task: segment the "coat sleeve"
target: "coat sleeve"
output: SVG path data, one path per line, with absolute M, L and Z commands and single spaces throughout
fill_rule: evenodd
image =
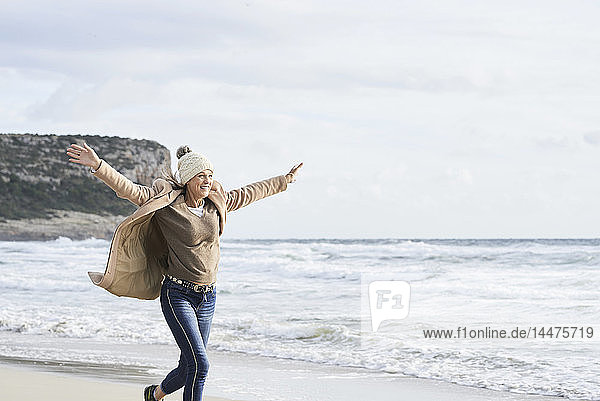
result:
M 244 186 L 241 188 L 226 192 L 226 207 L 228 212 L 236 210 L 248 205 L 253 202 L 286 190 L 287 188 L 287 181 L 285 175 L 281 175 Z
M 121 198 L 126 199 L 138 206 L 142 205 L 150 199 L 156 196 L 159 192 L 158 186 L 154 185 L 150 187 L 138 184 L 135 183 L 120 173 L 111 166 L 102 158 L 100 166 L 97 171 L 89 170 L 92 174 L 100 179 L 108 186 L 115 191 L 116 195 Z M 158 180 L 156 180 L 155 185 Z

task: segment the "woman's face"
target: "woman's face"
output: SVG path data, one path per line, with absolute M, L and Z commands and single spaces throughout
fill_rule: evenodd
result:
M 209 169 L 205 169 L 191 179 L 186 185 L 188 190 L 195 199 L 198 199 L 207 197 L 210 191 L 213 181 L 213 172 Z

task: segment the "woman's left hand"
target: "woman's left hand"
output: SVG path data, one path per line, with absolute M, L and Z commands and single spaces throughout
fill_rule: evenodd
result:
M 286 174 L 286 178 L 288 183 L 292 183 L 295 182 L 297 173 L 299 169 L 303 166 L 303 162 L 302 162 L 298 164 L 294 166 L 293 166 L 289 173 Z

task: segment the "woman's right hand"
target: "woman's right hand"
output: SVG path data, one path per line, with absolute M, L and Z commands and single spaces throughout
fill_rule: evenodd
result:
M 101 162 L 95 151 L 84 142 L 84 147 L 73 143 L 67 150 L 67 155 L 71 157 L 69 161 L 74 163 L 81 164 L 96 170 L 100 167 Z
M 296 176 L 298 172 L 299 169 L 303 166 L 303 162 L 300 163 L 293 166 L 289 173 L 286 174 L 286 179 L 288 183 L 294 183 L 296 180 Z

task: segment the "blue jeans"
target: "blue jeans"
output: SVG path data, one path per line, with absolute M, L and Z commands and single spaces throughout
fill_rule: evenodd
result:
M 169 280 L 165 279 L 162 285 L 160 299 L 163 314 L 181 352 L 178 366 L 167 375 L 160 385 L 164 393 L 171 394 L 184 386 L 183 401 L 201 401 L 204 383 L 208 373 L 209 363 L 206 351 L 216 300 L 216 290 L 209 292 L 196 292 Z

